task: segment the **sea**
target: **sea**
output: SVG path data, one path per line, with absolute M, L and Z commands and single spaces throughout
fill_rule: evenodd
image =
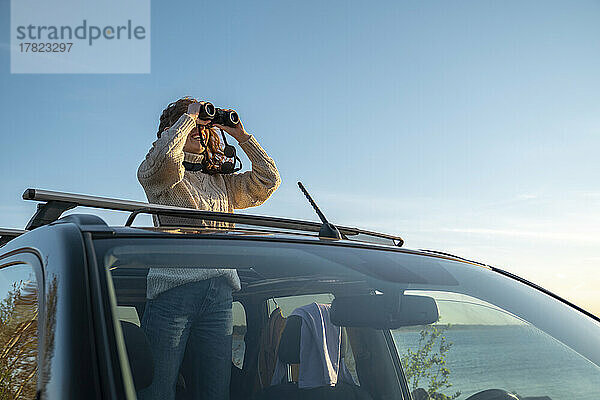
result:
M 456 399 L 463 400 L 480 391 L 488 389 L 503 389 L 523 397 L 546 397 L 552 400 L 600 400 L 600 368 L 561 343 L 533 327 L 526 325 L 477 326 L 455 325 L 445 330 L 443 334 L 448 342 L 452 344 L 445 356 L 446 366 L 450 372 L 448 381 L 452 386 L 439 392 L 450 395 L 458 391 L 462 394 Z M 415 352 L 419 347 L 419 329 L 414 329 L 393 331 L 393 335 L 400 355 L 404 354 L 408 348 Z M 422 381 L 418 386 L 427 389 L 427 381 Z
M 542 400 L 600 400 L 600 368 L 561 343 L 530 325 L 453 325 L 443 331 L 446 341 L 452 345 L 444 357 L 445 367 L 449 369 L 448 381 L 452 386 L 439 391 L 444 394 L 451 395 L 457 392 L 462 393 L 455 399 L 464 400 L 475 393 L 488 389 L 502 389 L 518 395 L 522 398 L 538 397 Z M 392 332 L 400 357 L 409 348 L 415 352 L 419 347 L 420 328 L 408 328 Z M 234 335 L 234 363 L 241 368 L 244 352 L 243 335 Z M 428 388 L 428 381 L 420 381 L 418 387 Z

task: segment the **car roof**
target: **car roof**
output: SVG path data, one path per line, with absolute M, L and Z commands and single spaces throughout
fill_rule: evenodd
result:
M 115 234 L 119 236 L 146 236 L 150 237 L 154 236 L 177 235 L 184 237 L 187 236 L 217 236 L 225 238 L 253 238 L 257 239 L 272 238 L 284 240 L 300 240 L 309 242 L 321 242 L 325 241 L 330 242 L 351 244 L 352 243 L 359 243 L 390 248 L 398 247 L 390 240 L 383 239 L 378 241 L 374 241 L 343 238 L 341 239 L 325 239 L 320 237 L 314 233 L 289 231 L 273 229 L 259 229 L 248 227 L 239 228 L 191 227 L 183 227 L 177 226 L 167 227 L 163 226 L 159 227 L 137 227 L 109 226 L 108 228 Z M 81 231 L 98 232 L 98 229 L 90 229 L 84 226 Z
M 237 229 L 233 230 L 209 228 L 185 227 L 134 227 L 110 226 L 106 232 L 110 232 L 110 235 L 98 235 L 97 237 L 113 238 L 118 237 L 143 237 L 147 238 L 160 237 L 186 237 L 220 239 L 242 239 L 268 241 L 278 241 L 311 244 L 327 244 L 341 246 L 347 246 L 392 251 L 454 261 L 491 268 L 492 266 L 445 252 L 425 249 L 414 249 L 403 247 L 399 247 L 391 242 L 379 241 L 371 241 L 348 239 L 324 239 L 315 234 L 269 230 L 247 229 Z M 98 229 L 82 227 L 83 232 L 101 233 Z

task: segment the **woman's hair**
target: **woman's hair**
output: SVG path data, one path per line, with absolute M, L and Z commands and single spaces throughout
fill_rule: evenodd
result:
M 203 161 L 206 173 L 218 173 L 220 168 L 226 157 L 223 152 L 221 143 L 218 132 L 215 128 L 198 126 L 198 128 L 210 131 L 209 138 L 205 155 L 207 155 Z M 189 97 L 185 97 L 169 104 L 163 111 L 160 117 L 160 121 L 157 136 L 160 137 L 163 131 L 170 128 L 182 115 L 186 113 L 190 104 L 198 101 Z M 202 135 L 203 132 L 198 133 Z

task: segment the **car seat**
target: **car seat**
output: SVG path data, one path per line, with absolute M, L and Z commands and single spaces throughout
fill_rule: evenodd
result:
M 301 330 L 302 320 L 299 316 L 293 315 L 287 318 L 286 325 L 280 340 L 278 354 L 278 359 L 288 367 L 288 382 L 271 386 L 263 390 L 255 399 L 258 400 L 270 400 L 285 398 L 287 400 L 306 399 L 308 398 L 318 400 L 370 400 L 372 399 L 369 393 L 359 386 L 354 385 L 342 382 L 338 382 L 335 386 L 322 386 L 314 388 L 304 389 L 298 388 L 298 383 L 294 381 L 294 378 L 291 373 L 291 365 L 300 363 Z
M 258 357 L 258 378 L 261 389 L 268 387 L 271 381 L 276 364 L 277 358 L 277 353 L 281 337 L 286 324 L 287 319 L 283 316 L 281 308 L 277 307 L 271 314 L 265 327 L 262 332 Z
M 151 348 L 143 329 L 133 323 L 125 321 L 120 321 L 127 354 L 129 361 L 131 373 L 136 391 L 143 389 L 151 385 L 154 375 L 154 363 Z

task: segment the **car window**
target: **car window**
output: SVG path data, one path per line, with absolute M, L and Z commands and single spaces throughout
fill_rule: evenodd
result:
M 294 296 L 272 298 L 268 300 L 269 314 L 278 307 L 282 310 L 282 315 L 287 318 L 296 308 L 314 302 L 324 304 L 331 304 L 334 297 L 333 294 L 327 293 L 322 294 L 317 294 Z
M 418 294 L 431 298 L 442 319 L 428 326 L 409 326 L 392 332 L 378 330 L 369 325 L 351 324 L 365 316 L 381 314 L 380 309 L 368 309 L 358 304 L 356 313 L 349 309 L 350 319 L 344 324 L 351 349 L 347 359 L 350 370 L 353 356 L 359 384 L 375 398 L 399 398 L 400 386 L 404 392 L 419 391 L 412 398 L 422 398 L 423 391 L 461 400 L 484 390 L 499 389 L 522 396 L 569 400 L 573 398 L 599 398 L 600 364 L 600 323 L 556 298 L 519 281 L 485 267 L 441 258 L 390 250 L 319 244 L 217 239 L 206 240 L 186 239 L 129 238 L 125 240 L 105 239 L 96 241 L 98 261 L 111 272 L 119 306 L 135 307 L 139 316 L 144 314 L 150 272 L 154 271 L 154 280 L 164 270 L 177 270 L 180 277 L 205 276 L 203 270 L 219 268 L 236 269 L 242 288 L 232 296 L 244 304 L 261 304 L 264 309 L 251 315 L 266 314 L 279 305 L 285 318 L 298 306 L 313 303 L 329 303 L 335 297 L 360 295 L 366 297 Z M 242 336 L 241 322 L 234 320 L 234 363 L 239 366 L 244 358 L 256 363 L 260 347 L 257 341 L 265 327 L 256 325 L 252 335 Z M 402 363 L 406 382 L 399 378 L 395 355 Z
M 244 340 L 247 328 L 246 315 L 243 305 L 239 301 L 234 301 L 232 307 L 233 315 L 232 360 L 233 363 L 236 367 L 241 369 L 243 365 L 245 352 L 245 342 Z
M 449 292 L 435 291 L 407 291 L 408 294 L 428 295 L 436 300 L 440 317 L 438 322 L 432 325 L 408 327 L 394 330 L 392 335 L 399 353 L 408 382 L 413 393 L 427 391 L 430 396 L 444 395 L 451 399 L 465 399 L 474 394 L 489 389 L 502 389 L 524 398 L 572 399 L 573 393 L 577 393 L 577 399 L 600 399 L 600 368 L 571 349 L 534 326 L 504 309 L 471 296 Z
M 0 393 L 2 398 L 10 399 L 23 398 L 35 398 L 37 381 L 38 321 L 38 294 L 36 278 L 33 270 L 28 264 L 17 264 L 0 268 Z

